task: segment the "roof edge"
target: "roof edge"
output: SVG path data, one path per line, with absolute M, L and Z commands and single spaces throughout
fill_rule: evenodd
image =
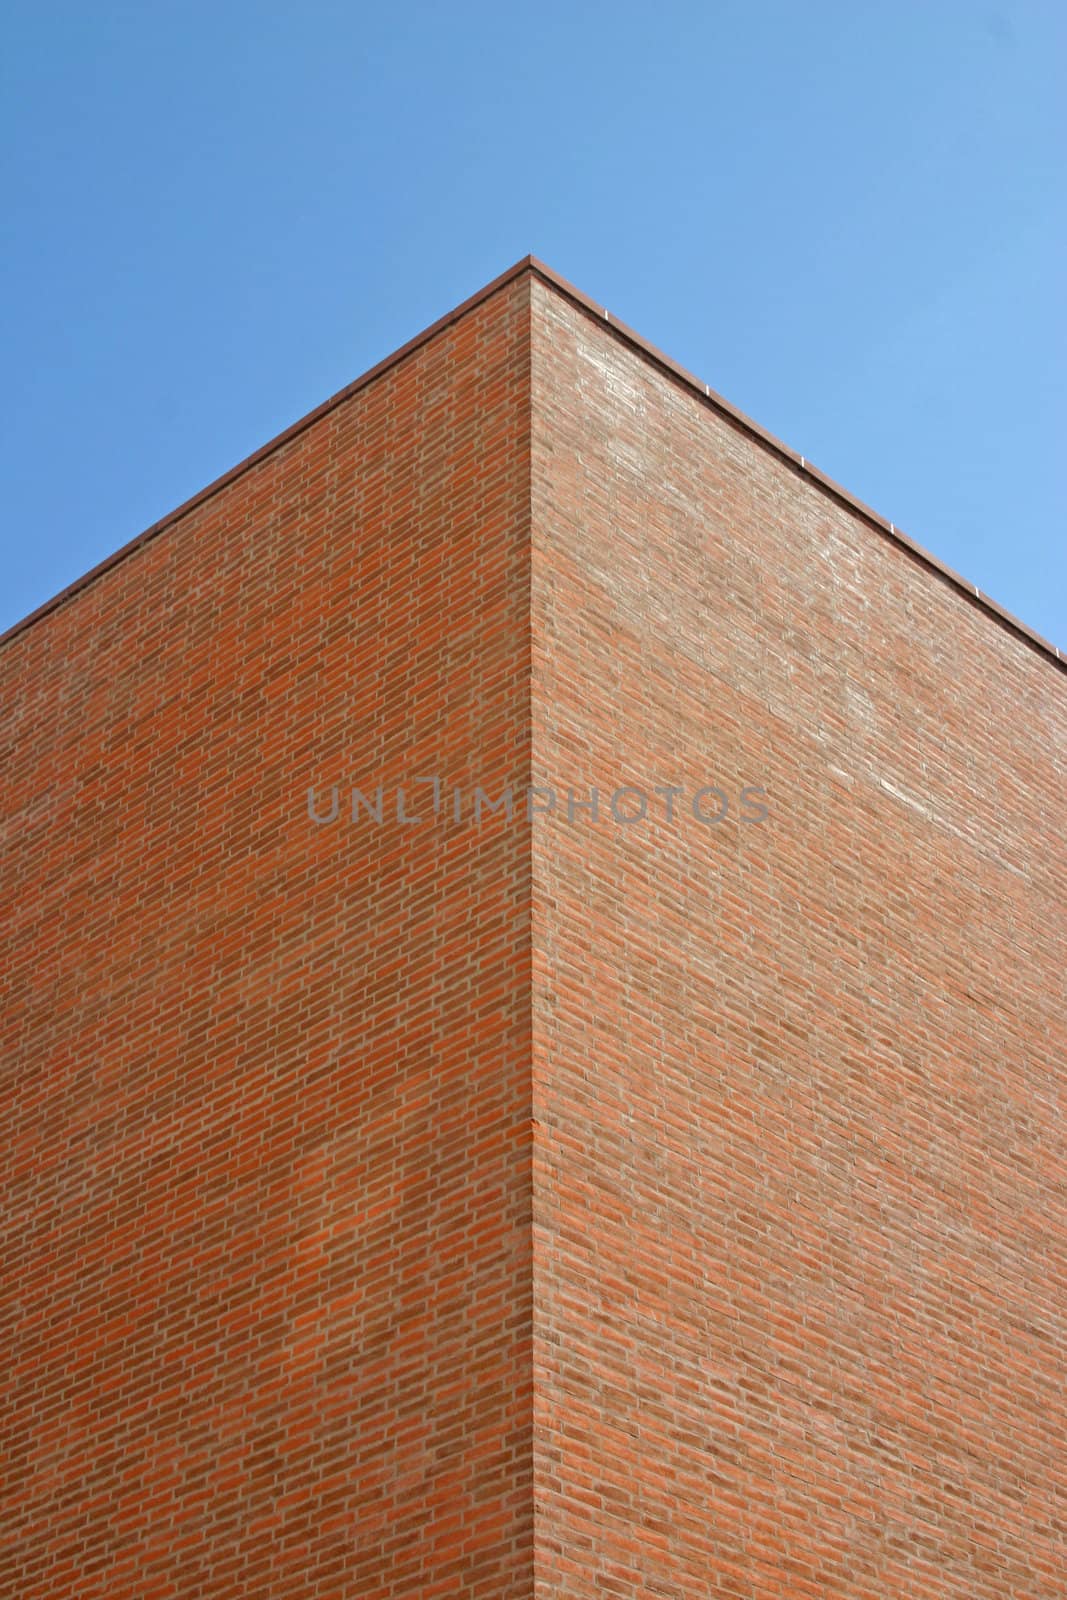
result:
M 0 633 L 0 647 L 55 610 L 124 559 L 256 465 L 525 272 L 533 274 L 697 396 L 704 403 L 886 537 L 959 592 L 971 604 L 982 610 L 1066 672 L 1067 655 L 982 591 L 767 430 L 536 257 L 530 253 L 366 371 L 33 610 Z
M 527 258 L 530 269 L 542 280 L 690 390 L 734 426 L 751 437 L 881 533 L 960 592 L 971 603 L 991 616 L 1066 671 L 1067 654 L 1011 613 L 874 510 L 732 404 L 713 389 L 591 299 L 536 257 Z
M 159 519 L 0 634 L 0 647 L 76 595 L 113 567 L 254 467 L 448 327 L 481 304 L 533 266 L 533 257 L 526 256 L 335 393 Z

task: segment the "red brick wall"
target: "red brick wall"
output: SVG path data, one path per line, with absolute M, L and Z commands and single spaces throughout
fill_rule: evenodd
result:
M 609 795 L 615 784 L 765 785 L 767 822 L 616 824 L 547 816 L 534 825 L 535 1462 L 538 1595 L 694 1597 L 1050 1597 L 1064 1594 L 1065 1161 L 1061 1124 L 1065 1037 L 1064 678 L 1053 663 L 540 281 L 534 284 L 533 641 L 534 781 Z
M 3 1500 L 0 1593 L 15 1600 L 298 1597 L 519 1596 L 531 1593 L 529 834 L 521 822 L 313 825 L 306 812 L 307 787 L 398 785 L 427 772 L 464 786 L 526 782 L 529 765 L 529 279 L 519 278 L 394 366 L 0 648 L 4 790 L 2 1021 Z
M 445 327 L 0 647 L 6 791 L 2 864 L 3 1499 L 0 1595 L 84 1600 L 586 1596 L 1027 1597 L 1060 1594 L 1065 1160 L 1055 1115 L 1064 1059 L 1064 680 L 1052 662 L 538 278 L 523 273 Z M 558 794 L 555 815 L 469 818 L 472 788 L 521 790 L 531 774 Z M 623 782 L 650 793 L 648 822 L 616 825 L 606 802 Z M 382 784 L 386 822 L 347 821 L 350 788 Z M 718 827 L 693 817 L 691 795 L 716 783 L 732 804 Z M 738 819 L 744 784 L 767 789 L 767 821 Z M 306 814 L 309 784 L 323 809 L 337 783 L 342 815 L 319 827 Z M 441 816 L 427 817 L 426 773 L 447 785 Z M 561 814 L 597 786 L 603 815 Z M 672 822 L 653 787 L 680 786 Z M 423 823 L 396 820 L 398 786 Z

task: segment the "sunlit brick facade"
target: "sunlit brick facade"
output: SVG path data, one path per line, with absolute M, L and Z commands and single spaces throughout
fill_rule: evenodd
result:
M 0 642 L 3 756 L 3 1495 L 0 1594 L 13 1600 L 362 1600 L 674 1597 L 1031 1600 L 1063 1594 L 1066 1167 L 1063 1138 L 1066 695 L 1060 655 L 536 262 L 527 260 L 47 606 Z

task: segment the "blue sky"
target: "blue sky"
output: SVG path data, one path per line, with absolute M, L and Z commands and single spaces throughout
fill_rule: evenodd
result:
M 1061 648 L 1067 645 L 1067 318 L 1067 181 L 1064 174 L 1067 7 L 1050 3 L 752 3 L 405 3 L 111 3 L 102 7 L 9 0 L 0 55 L 2 470 L 0 629 L 25 614 L 512 263 L 532 251 Z

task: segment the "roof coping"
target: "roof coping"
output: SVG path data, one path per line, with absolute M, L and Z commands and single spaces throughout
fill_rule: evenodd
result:
M 697 396 L 704 403 L 853 512 L 959 591 L 969 602 L 983 610 L 1061 668 L 1067 671 L 1067 655 L 903 532 L 737 408 L 727 400 L 533 255 L 526 256 L 436 321 L 74 581 L 0 635 L 1 646 L 65 603 L 125 558 L 232 482 L 525 272 L 533 274 Z

